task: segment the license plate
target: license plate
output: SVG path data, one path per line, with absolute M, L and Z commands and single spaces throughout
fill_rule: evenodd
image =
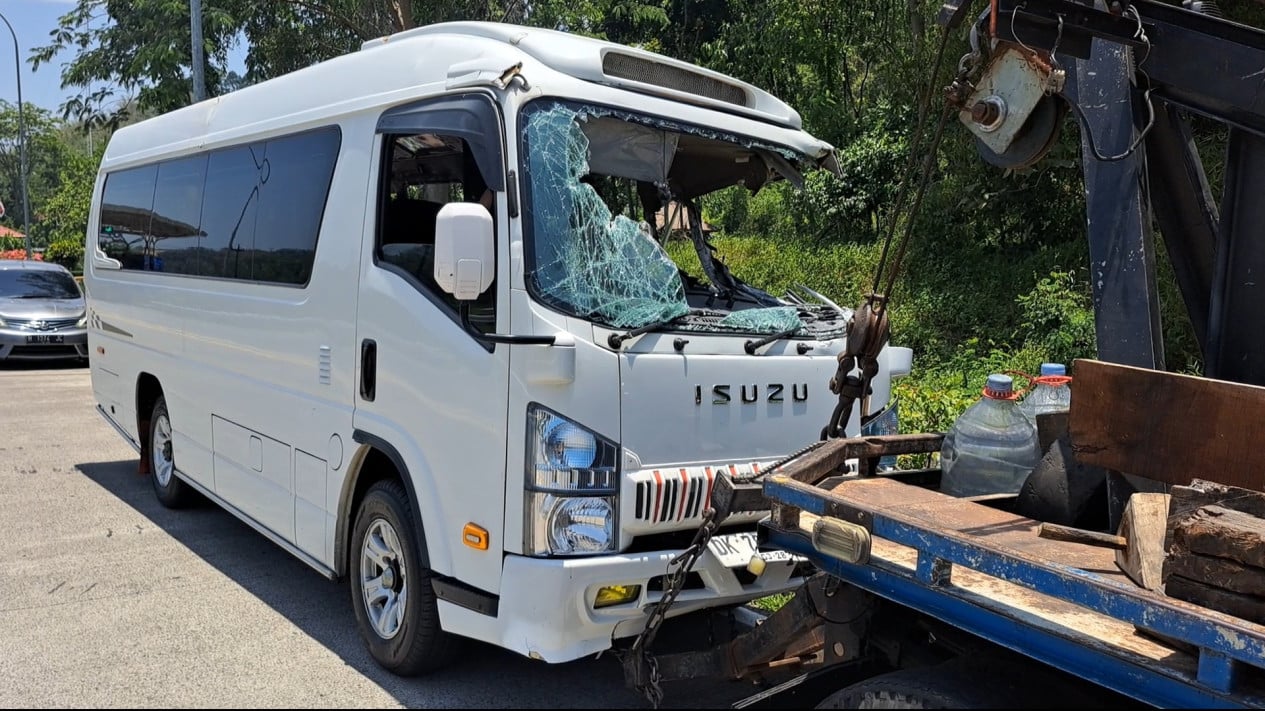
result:
M 26 344 L 62 344 L 64 341 L 64 336 L 60 335 L 28 335 L 26 338 Z
M 724 566 L 732 568 L 746 566 L 753 556 L 758 556 L 767 562 L 789 562 L 802 559 L 783 550 L 758 551 L 756 532 L 743 532 L 712 537 L 708 543 L 709 550 Z

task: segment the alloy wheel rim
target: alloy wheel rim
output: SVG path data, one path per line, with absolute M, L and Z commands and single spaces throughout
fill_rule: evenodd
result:
M 385 640 L 393 639 L 399 632 L 403 624 L 408 592 L 406 583 L 407 575 L 402 546 L 398 534 L 392 525 L 384 519 L 376 519 L 370 525 L 365 535 L 361 549 L 360 564 L 360 574 L 362 597 L 371 626 L 379 637 Z
M 172 451 L 172 442 L 170 421 L 166 415 L 162 415 L 157 419 L 152 444 L 152 462 L 155 475 L 159 484 L 164 487 L 170 484 L 174 468 L 174 459 Z

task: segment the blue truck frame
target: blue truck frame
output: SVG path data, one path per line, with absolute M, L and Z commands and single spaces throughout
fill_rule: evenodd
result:
M 781 475 L 764 481 L 763 492 L 776 514 L 761 525 L 765 544 L 806 557 L 827 574 L 920 613 L 924 613 L 1015 652 L 1118 693 L 1158 707 L 1199 708 L 1265 708 L 1265 695 L 1240 683 L 1243 665 L 1265 669 L 1265 627 L 1126 584 L 1092 572 L 1003 550 L 982 539 L 891 511 L 853 509 L 825 488 L 808 485 Z M 1033 622 L 1019 611 L 972 595 L 952 584 L 953 566 L 964 567 L 1151 631 L 1198 649 L 1197 673 L 1189 675 L 1178 669 L 1147 668 L 1108 646 L 1087 644 Z M 805 532 L 777 525 L 778 506 L 825 517 L 862 518 L 871 535 L 916 550 L 917 564 L 913 571 L 872 559 L 854 565 L 816 549 Z

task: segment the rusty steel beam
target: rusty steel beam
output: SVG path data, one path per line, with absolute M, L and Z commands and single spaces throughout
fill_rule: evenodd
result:
M 777 470 L 778 475 L 813 485 L 837 473 L 850 458 L 862 462 L 861 471 L 865 473 L 874 470 L 868 463 L 877 462 L 882 456 L 939 452 L 944 436 L 938 433 L 908 434 L 832 439 L 786 463 Z M 763 496 L 763 483 L 765 475 L 743 482 L 735 482 L 726 477 L 719 477 L 713 487 L 710 505 L 717 512 L 716 521 L 722 521 L 731 513 L 768 510 L 770 506 Z
M 860 656 L 860 633 L 851 627 L 866 624 L 865 612 L 869 604 L 864 592 L 820 572 L 806 581 L 783 607 L 771 614 L 760 624 L 727 643 L 705 650 L 657 656 L 655 662 L 663 681 L 709 678 L 742 679 L 761 672 L 782 667 L 821 662 L 821 653 L 830 643 L 829 663 L 848 662 Z M 847 625 L 827 624 L 827 618 L 851 620 Z

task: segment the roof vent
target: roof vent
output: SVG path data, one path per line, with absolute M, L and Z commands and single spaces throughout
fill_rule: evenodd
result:
M 603 71 L 607 76 L 625 79 L 658 86 L 746 107 L 746 92 L 741 87 L 685 69 L 627 54 L 611 51 L 603 56 Z

